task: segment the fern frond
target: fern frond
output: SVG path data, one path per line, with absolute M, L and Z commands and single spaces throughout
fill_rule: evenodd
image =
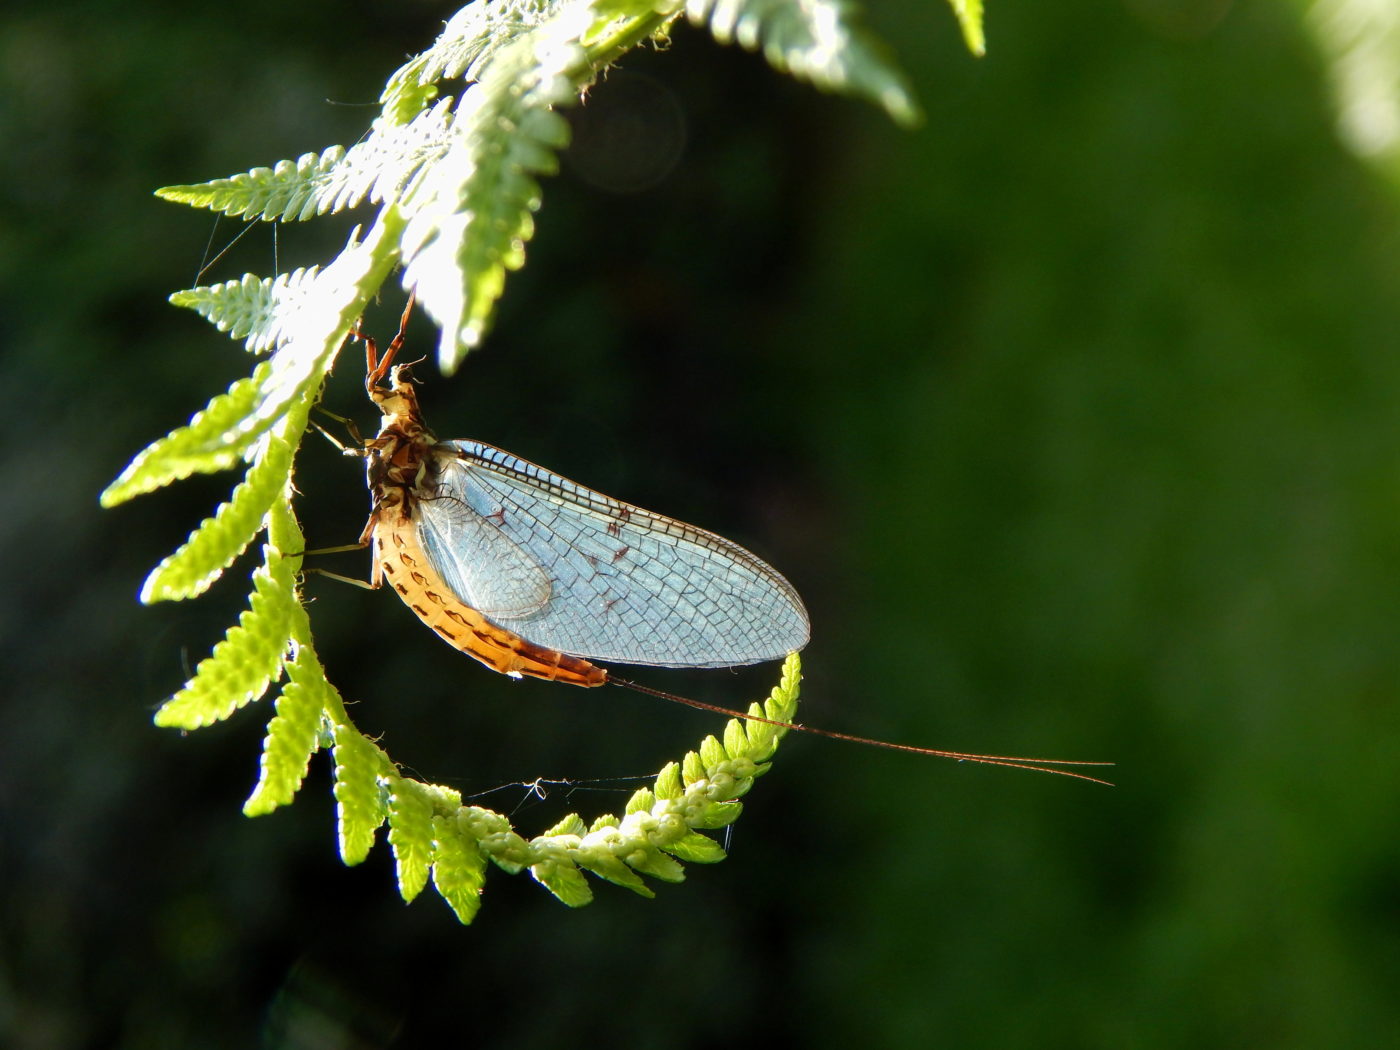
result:
M 337 146 L 312 154 L 202 184 L 161 188 L 156 195 L 164 199 L 216 211 L 237 219 L 292 222 L 347 210 L 367 200 L 378 204 L 396 199 L 418 169 L 440 158 L 445 146 L 445 134 L 452 118 L 452 99 L 447 99 L 402 125 L 382 116 L 374 121 L 365 140 L 347 149 Z
M 304 304 L 320 267 L 312 266 L 269 278 L 246 274 L 243 278 L 209 286 L 202 286 L 173 293 L 168 299 L 174 306 L 192 309 L 234 339 L 245 339 L 245 348 L 254 353 L 270 350 L 286 339 L 285 319 L 289 310 L 295 310 Z
M 655 897 L 655 893 L 638 874 L 617 856 L 615 849 L 625 843 L 621 832 L 614 830 L 599 829 L 584 838 L 574 852 L 573 859 L 578 866 L 609 882 L 630 890 L 643 897 L 650 899 Z
M 262 696 L 271 681 L 280 674 L 291 641 L 294 611 L 300 608 L 294 593 L 294 582 L 285 558 L 269 545 L 264 545 L 265 564 L 253 573 L 254 588 L 249 607 L 207 658 L 200 662 L 192 679 L 157 711 L 155 721 L 158 726 L 191 730 L 225 719 L 240 708 Z
M 323 177 L 313 191 L 319 211 L 333 213 L 353 207 L 365 200 L 380 203 L 398 200 L 419 170 L 441 160 L 448 147 L 451 123 L 454 118 L 453 99 L 447 98 L 419 115 L 406 125 L 397 125 L 382 117 L 375 120 L 369 137 L 349 150 L 341 163 Z
M 294 447 L 306 425 L 306 407 L 304 403 L 300 410 L 290 412 L 278 432 L 266 435 L 259 451 L 243 482 L 236 486 L 229 500 L 221 505 L 212 517 L 206 519 L 177 551 L 165 558 L 149 575 L 140 592 L 140 600 L 147 605 L 157 601 L 187 599 L 203 593 L 248 546 L 263 528 L 267 512 L 276 500 L 284 498 L 292 467 Z
M 337 213 L 365 202 L 384 203 L 398 200 L 420 169 L 440 161 L 449 144 L 450 125 L 453 119 L 453 100 L 449 98 L 419 114 L 407 124 L 397 124 L 385 117 L 376 118 L 366 139 L 352 147 L 332 166 L 309 176 L 297 200 L 298 212 L 286 218 L 307 218 L 313 215 Z
M 699 753 L 700 760 L 707 775 L 719 768 L 727 761 L 729 756 L 718 739 L 712 735 L 705 737 L 700 746 Z
M 526 842 L 502 815 L 477 807 L 460 806 L 450 827 L 443 811 L 457 796 L 430 785 L 419 785 L 432 800 L 435 852 L 445 830 L 451 830 L 461 841 L 450 840 L 454 865 L 464 850 L 469 861 L 464 884 L 450 884 L 467 898 L 467 908 L 449 900 L 459 918 L 475 914 L 482 867 L 488 858 L 510 874 L 528 869 L 534 879 L 567 905 L 577 907 L 592 900 L 592 890 L 582 875 L 585 871 L 649 898 L 654 895 L 642 876 L 673 882 L 684 880 L 682 862 L 715 863 L 725 858 L 724 848 L 699 830 L 718 828 L 734 821 L 742 810 L 736 798 L 747 791 L 761 770 L 757 760 L 770 758 L 782 733 L 749 737 L 734 731 L 745 722 L 736 718 L 723 731 L 731 750 L 711 736 L 681 763 L 670 763 L 658 774 L 654 787 L 633 793 L 621 818 L 605 814 L 586 827 L 582 819 L 570 813 L 545 833 Z M 750 709 L 767 717 L 789 721 L 795 715 L 800 683 L 800 660 L 792 653 L 784 664 L 783 677 L 764 704 Z M 414 879 L 422 869 L 421 832 L 415 831 Z M 434 859 L 434 880 L 440 862 Z
M 743 754 L 748 745 L 748 739 L 744 724 L 736 719 L 726 724 L 723 743 L 726 753 L 732 757 Z
M 259 780 L 242 809 L 246 816 L 263 815 L 290 803 L 304 780 L 311 757 L 322 745 L 322 730 L 326 713 L 333 705 L 340 706 L 339 699 L 314 653 L 307 645 L 297 645 L 295 658 L 285 664 L 288 680 L 276 702 L 276 714 L 269 723 L 264 741 Z
M 389 806 L 389 845 L 392 849 L 399 880 L 399 892 L 405 900 L 414 900 L 428 883 L 428 871 L 437 861 L 437 844 L 444 829 L 439 820 L 454 815 L 462 805 L 462 795 L 452 789 L 396 776 L 388 778 Z M 448 865 L 455 861 L 449 854 Z
M 722 847 L 713 839 L 693 831 L 689 831 L 679 839 L 660 847 L 682 861 L 690 863 L 716 863 L 723 860 L 727 855 Z
M 267 526 L 269 540 L 276 549 L 283 552 L 305 552 L 305 540 L 295 516 L 290 499 L 274 503 L 268 515 Z M 303 619 L 296 637 L 300 644 L 309 644 L 309 620 Z M 288 554 L 288 564 L 294 572 L 300 571 L 301 557 Z
M 779 683 L 771 690 L 769 698 L 762 704 L 751 705 L 748 713 L 778 722 L 793 722 L 800 693 L 800 664 L 794 654 L 785 661 Z M 754 764 L 753 777 L 760 776 L 769 769 L 768 762 L 776 751 L 781 740 L 789 731 L 786 727 L 769 722 L 745 721 L 744 728 L 748 743 L 741 756 Z
M 480 894 L 485 881 L 487 860 L 474 840 L 462 834 L 455 814 L 451 816 L 435 814 L 433 818 L 433 853 L 432 876 L 434 886 L 449 905 L 461 923 L 465 925 L 471 922 L 480 906 Z
M 394 123 L 405 124 L 434 98 L 440 81 L 460 77 L 468 81 L 475 80 L 483 63 L 493 53 L 541 23 L 557 6 L 546 0 L 497 0 L 493 2 L 472 2 L 457 12 L 446 24 L 441 34 L 428 49 L 413 58 L 391 76 L 381 96 L 384 117 Z
M 736 801 L 708 802 L 697 807 L 694 813 L 687 816 L 688 823 L 694 828 L 705 830 L 716 830 L 727 826 L 737 821 L 742 813 L 743 803 Z
M 463 806 L 458 813 L 458 826 L 462 833 L 476 840 L 483 854 L 499 867 L 511 874 L 517 874 L 533 862 L 528 844 L 511 826 L 509 820 L 499 813 L 478 806 Z
M 971 53 L 979 57 L 984 56 L 986 49 L 983 22 L 983 0 L 948 0 L 951 7 L 959 23 L 966 45 Z
M 697 752 L 691 751 L 686 754 L 681 762 L 682 780 L 687 788 L 698 781 L 703 780 L 705 775 L 705 769 Z
M 276 703 L 276 716 L 270 720 L 265 738 L 259 780 L 244 807 L 245 816 L 262 815 L 290 802 L 304 779 L 312 753 L 335 744 L 335 727 L 349 724 L 344 702 L 329 680 L 312 647 L 310 626 L 305 607 L 297 600 L 291 609 L 291 638 L 294 657 L 284 664 L 288 679 Z M 288 498 L 276 501 L 267 514 L 268 539 L 274 548 L 283 551 L 302 551 L 306 545 Z M 286 569 L 293 574 L 300 568 L 301 556 L 285 555 Z
M 394 775 L 392 763 L 380 748 L 347 722 L 334 725 L 334 794 L 337 804 L 339 850 L 344 864 L 355 865 L 364 860 L 373 844 L 375 832 L 387 817 L 387 805 L 381 780 Z
M 633 793 L 624 808 L 624 818 L 640 812 L 648 812 L 656 802 L 656 796 L 650 789 L 642 788 Z
M 222 430 L 204 423 L 194 436 L 205 443 L 198 448 L 226 454 L 229 449 L 245 451 L 267 431 L 283 420 L 295 405 L 305 406 L 314 397 L 345 337 L 398 259 L 397 244 L 404 222 L 397 208 L 387 205 L 362 241 L 355 230 L 344 249 L 329 265 L 298 283 L 299 295 L 269 300 L 263 325 L 278 334 L 279 349 L 255 370 L 251 386 L 237 406 L 238 416 L 232 410 L 220 418 Z M 155 450 L 180 437 L 182 448 L 192 440 L 177 432 L 151 446 Z M 132 473 L 152 451 L 148 449 L 126 472 Z
M 629 867 L 641 874 L 670 883 L 679 883 L 685 880 L 684 868 L 680 862 L 664 853 L 653 843 L 646 839 L 647 828 L 638 821 L 631 827 L 625 819 L 621 829 L 625 837 L 629 830 L 633 832 L 630 849 L 620 857 Z
M 401 895 L 406 902 L 412 902 L 427 884 L 434 849 L 433 804 L 425 787 L 414 780 L 396 776 L 388 779 L 388 838 L 396 863 L 397 880 Z
M 272 371 L 269 363 L 261 363 L 250 377 L 235 382 L 226 393 L 216 397 L 185 426 L 154 442 L 135 457 L 118 478 L 107 487 L 100 496 L 101 505 L 109 508 L 136 496 L 150 492 L 195 473 L 214 473 L 235 465 L 256 439 L 240 440 L 239 427 L 258 402 L 260 392 Z
M 568 142 L 568 126 L 553 108 L 576 100 L 581 84 L 591 77 L 584 51 L 564 29 L 550 22 L 496 52 L 458 104 L 450 149 L 404 196 L 404 208 L 412 214 L 403 238 L 404 286 L 415 289 L 421 303 L 442 329 L 438 360 L 443 372 L 453 372 L 465 351 L 479 344 L 504 285 L 505 273 L 524 264 L 524 246 L 534 233 L 533 213 L 540 204 L 540 188 L 534 176 L 557 170 L 555 152 Z
M 669 762 L 657 776 L 653 786 L 653 794 L 659 799 L 668 800 L 681 797 L 684 792 L 684 785 L 680 776 L 680 765 L 675 762 Z
M 579 907 L 591 902 L 593 894 L 578 866 L 576 854 L 586 827 L 582 819 L 575 814 L 570 814 L 530 844 L 539 858 L 530 868 L 531 876 L 569 907 Z
M 878 39 L 860 24 L 857 7 L 848 0 L 685 0 L 686 15 L 694 25 L 708 26 L 718 43 L 736 42 L 747 50 L 760 50 L 774 68 L 811 83 L 819 89 L 863 98 L 880 106 L 895 122 L 909 127 L 920 122 L 922 115 L 905 78 Z
M 107 508 L 195 473 L 211 473 L 227 469 L 249 454 L 266 432 L 281 422 L 298 402 L 305 404 L 319 386 L 329 364 L 349 330 L 396 257 L 391 248 L 379 242 L 374 252 L 367 243 L 349 245 L 330 266 L 300 282 L 303 294 L 293 298 L 268 300 L 266 325 L 276 327 L 284 345 L 270 360 L 259 363 L 250 377 L 238 381 L 182 427 L 146 447 L 99 497 Z M 383 237 L 386 217 L 397 218 L 393 209 L 386 209 L 375 229 Z
M 232 218 L 259 219 L 266 221 L 292 221 L 306 219 L 318 214 L 315 188 L 322 179 L 339 165 L 345 154 L 344 146 L 331 146 L 319 154 L 307 153 L 294 160 L 281 160 L 273 168 L 257 167 L 245 173 L 200 184 L 169 186 L 158 189 L 154 195 L 165 200 L 220 212 Z
M 529 868 L 531 876 L 564 904 L 571 907 L 581 907 L 591 902 L 593 898 L 592 890 L 584 876 L 570 856 L 570 850 L 577 845 L 577 836 L 556 837 L 545 835 L 531 842 L 534 854 L 539 858 Z

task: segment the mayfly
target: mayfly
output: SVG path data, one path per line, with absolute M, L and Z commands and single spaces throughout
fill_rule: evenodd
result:
M 612 674 L 592 660 L 667 667 L 718 668 L 776 660 L 808 644 L 810 619 L 796 590 L 782 575 L 746 549 L 713 533 L 603 495 L 488 444 L 466 440 L 439 441 L 428 431 L 404 365 L 395 365 L 414 300 L 410 296 L 397 335 L 380 357 L 375 341 L 356 329 L 366 348 L 366 391 L 383 416 L 379 433 L 348 452 L 365 457 L 373 510 L 357 546 L 372 548 L 371 588 L 387 583 L 424 623 L 451 645 L 498 672 L 588 687 L 615 684 L 696 707 L 746 719 L 748 715 L 655 690 Z M 909 746 L 779 722 L 783 726 L 866 744 L 985 763 L 1041 769 L 1049 760 L 969 754 Z M 1061 770 L 1042 770 L 1091 779 Z

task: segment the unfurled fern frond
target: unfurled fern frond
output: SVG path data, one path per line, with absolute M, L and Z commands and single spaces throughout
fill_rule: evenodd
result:
M 972 53 L 980 57 L 985 54 L 986 47 L 983 20 L 983 0 L 948 0 L 958 21 L 963 34 L 965 44 Z
M 267 434 L 244 480 L 234 490 L 230 499 L 219 507 L 213 516 L 205 520 L 179 549 L 161 562 L 145 581 L 139 596 L 143 603 L 191 598 L 203 593 L 250 544 L 263 527 L 266 514 L 279 498 L 284 498 L 290 477 L 294 452 L 292 441 L 298 440 L 306 422 L 303 412 L 292 412 L 280 429 L 285 432 Z
M 396 123 L 407 123 L 438 93 L 440 81 L 448 79 L 476 80 L 481 66 L 487 57 L 545 21 L 559 6 L 545 0 L 498 0 L 498 2 L 469 4 L 452 17 L 434 43 L 399 69 L 388 81 L 380 99 L 385 117 Z
M 157 711 L 157 725 L 188 730 L 198 728 L 229 717 L 236 710 L 262 696 L 271 682 L 278 676 L 289 653 L 296 611 L 291 574 L 286 557 L 266 544 L 264 565 L 253 573 L 254 588 L 249 607 L 240 620 L 214 648 L 212 654 L 198 665 L 193 678 Z
M 453 100 L 449 98 L 419 114 L 407 124 L 397 125 L 382 117 L 376 120 L 368 137 L 348 150 L 341 162 L 321 179 L 313 193 L 320 212 L 338 212 L 358 205 L 364 201 L 377 204 L 400 199 L 418 172 L 441 161 L 448 145 L 454 113 Z
M 387 755 L 375 744 L 360 733 L 347 721 L 334 725 L 334 796 L 337 802 L 338 836 L 341 858 L 347 865 L 354 865 L 364 861 L 372 847 L 375 833 L 385 820 L 388 810 L 384 780 L 395 772 Z
M 388 780 L 388 839 L 395 858 L 397 879 L 401 895 L 406 902 L 412 902 L 427 884 L 433 855 L 433 801 L 426 785 L 396 775 Z
M 270 363 L 257 366 L 251 377 L 235 382 L 226 393 L 216 397 L 184 427 L 171 432 L 137 455 L 116 480 L 100 495 L 102 506 L 110 507 L 196 473 L 216 473 L 236 465 L 256 440 L 256 436 L 244 437 L 240 432 L 241 425 L 251 414 L 271 371 Z
M 541 199 L 540 177 L 552 173 L 569 136 L 560 109 L 575 104 L 599 75 L 634 46 L 665 35 L 684 13 L 721 39 L 764 51 L 770 62 L 821 87 L 872 99 L 898 120 L 911 121 L 917 112 L 902 77 L 842 0 L 479 0 L 453 15 L 434 44 L 393 73 L 381 94 L 381 111 L 362 140 L 202 184 L 167 187 L 160 196 L 246 220 L 295 221 L 371 204 L 378 209 L 328 264 L 264 278 L 253 275 L 171 296 L 265 359 L 182 427 L 142 451 L 100 497 L 108 507 L 191 475 L 248 466 L 230 497 L 148 576 L 142 601 L 191 598 L 212 585 L 264 529 L 268 536 L 245 614 L 156 717 L 157 724 L 190 729 L 226 718 L 283 681 L 266 733 L 257 783 L 243 808 L 248 815 L 265 814 L 293 800 L 317 751 L 332 752 L 340 854 L 347 865 L 363 861 L 386 822 L 402 895 L 411 900 L 431 881 L 463 923 L 475 916 L 488 862 L 510 873 L 526 872 L 568 906 L 584 905 L 593 896 L 588 874 L 650 897 L 648 879 L 680 881 L 684 864 L 722 860 L 723 849 L 703 831 L 724 827 L 741 813 L 740 799 L 767 768 L 783 728 L 738 720 L 662 771 L 651 788 L 634 794 L 623 813 L 586 822 L 574 815 L 527 840 L 499 813 L 462 803 L 456 792 L 405 776 L 379 744 L 360 733 L 314 652 L 310 623 L 296 587 L 303 542 L 292 507 L 294 456 L 319 390 L 347 334 L 396 268 L 441 329 L 439 361 L 450 372 L 487 332 L 508 273 L 522 265 Z M 790 722 L 797 701 L 799 665 L 792 655 L 769 701 L 750 714 Z M 980 40 L 980 0 L 951 0 L 970 43 Z
M 319 388 L 340 344 L 397 259 L 397 239 L 403 228 L 397 209 L 385 208 L 364 242 L 354 237 L 333 263 L 298 283 L 299 294 L 293 298 L 269 297 L 264 324 L 279 333 L 280 344 L 270 360 L 258 364 L 250 378 L 238 381 L 183 427 L 160 439 L 138 455 L 100 497 L 102 504 L 109 507 L 196 473 L 212 473 L 227 469 L 250 455 L 267 432 L 286 421 L 290 412 L 300 411 Z M 307 417 L 301 414 L 301 426 L 283 436 L 292 443 L 298 442 Z
M 721 44 L 735 42 L 749 50 L 761 50 L 774 69 L 791 74 L 823 90 L 852 95 L 878 104 L 896 121 L 905 125 L 917 124 L 922 117 L 908 85 L 881 43 L 859 23 L 857 8 L 848 0 L 686 0 L 685 10 L 692 23 L 707 26 Z
M 319 154 L 306 154 L 294 161 L 284 160 L 271 167 L 259 167 L 242 174 L 197 185 L 167 187 L 157 192 L 164 199 L 221 212 L 229 217 L 270 221 L 299 221 L 352 208 L 364 202 L 383 203 L 397 198 L 420 168 L 440 159 L 446 145 L 445 135 L 452 118 L 452 99 L 447 99 L 401 126 L 382 117 L 376 120 L 365 140 L 348 149 L 333 146 Z
M 340 146 L 331 146 L 319 154 L 307 153 L 296 159 L 279 161 L 274 167 L 256 167 L 247 172 L 201 184 L 164 187 L 156 192 L 158 197 L 169 201 L 220 212 L 232 218 L 259 219 L 266 221 L 291 221 L 307 219 L 321 213 L 315 189 L 343 160 L 346 151 Z
M 264 352 L 272 349 L 286 338 L 285 319 L 298 314 L 320 269 L 315 266 L 268 278 L 260 278 L 248 273 L 241 279 L 210 286 L 202 286 L 174 293 L 169 298 L 173 305 L 192 309 L 234 339 L 244 339 L 246 348 L 252 352 Z
M 275 704 L 276 713 L 268 724 L 258 782 L 244 806 L 244 814 L 250 816 L 263 815 L 290 803 L 305 778 L 311 758 L 324 744 L 324 729 L 328 716 L 341 705 L 338 697 L 325 678 L 324 672 L 310 647 L 297 644 L 295 657 L 285 664 L 288 680 Z
M 471 922 L 480 906 L 480 894 L 485 881 L 487 859 L 475 840 L 463 835 L 456 814 L 450 816 L 435 814 L 432 819 L 434 837 L 432 875 L 434 886 L 463 925 Z
M 540 205 L 540 187 L 534 176 L 553 173 L 557 166 L 555 153 L 567 143 L 568 127 L 554 108 L 575 98 L 578 88 L 567 72 L 587 69 L 586 57 L 575 40 L 550 40 L 536 31 L 495 55 L 477 86 L 463 98 L 454 126 L 452 145 L 441 164 L 423 177 L 405 204 L 414 213 L 404 234 L 405 285 L 415 289 L 422 304 L 442 330 L 438 361 L 445 372 L 454 371 L 466 349 L 479 344 L 504 285 L 505 273 L 524 264 L 524 244 L 533 236 L 533 213 Z M 554 66 L 541 64 L 545 44 L 553 44 Z

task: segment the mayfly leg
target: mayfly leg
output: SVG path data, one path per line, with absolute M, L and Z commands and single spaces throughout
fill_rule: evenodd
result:
M 372 545 L 373 541 L 372 537 L 377 515 L 372 515 L 358 541 L 353 543 L 304 551 L 302 556 L 313 555 L 324 555 L 364 550 Z M 367 581 L 345 576 L 328 570 L 317 568 L 304 568 L 304 572 L 321 575 L 368 590 L 378 590 L 382 581 L 379 561 L 375 561 L 371 579 Z
M 378 589 L 371 582 L 347 576 L 327 570 L 313 567 L 303 569 L 307 573 L 312 573 L 366 590 L 374 591 Z M 321 554 L 334 552 L 343 548 L 332 548 L 328 549 L 305 552 L 309 554 Z
M 371 390 L 382 381 L 405 342 L 407 325 L 416 300 L 416 290 L 410 290 L 407 302 L 401 317 L 398 331 L 380 359 L 378 354 L 377 343 L 373 338 L 364 333 L 358 323 L 351 332 L 351 336 L 364 342 L 366 350 L 366 391 Z
M 368 590 L 378 590 L 378 582 L 362 580 L 317 567 L 303 567 L 303 572 L 322 576 Z M 301 557 L 318 556 L 364 550 L 370 543 L 366 540 L 354 543 L 311 549 L 301 552 Z
M 355 446 L 347 445 L 323 426 L 314 420 L 310 421 L 312 426 L 316 428 L 325 438 L 346 456 L 364 457 L 364 442 L 360 432 L 355 422 L 349 418 L 330 411 L 318 405 L 316 409 L 345 428 L 355 443 Z

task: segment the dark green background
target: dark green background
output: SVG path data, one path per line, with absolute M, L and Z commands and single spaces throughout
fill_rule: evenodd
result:
M 1400 228 L 1392 191 L 1335 143 L 1322 65 L 1292 6 L 1077 2 L 991 5 L 989 57 L 971 60 L 940 3 L 890 0 L 871 12 L 914 78 L 929 119 L 917 133 L 771 74 L 760 60 L 681 28 L 669 53 L 634 56 L 588 102 L 642 121 L 644 144 L 669 138 L 653 114 L 680 113 L 685 146 L 668 178 L 636 193 L 599 190 L 573 161 L 548 184 L 529 268 L 511 280 L 494 335 L 450 383 L 423 367 L 425 412 L 442 436 L 483 438 L 627 499 L 721 530 L 773 559 L 805 594 L 814 620 L 803 718 L 836 729 L 961 749 L 1115 759 L 1116 789 L 792 738 L 733 833 L 731 858 L 646 901 L 604 885 L 590 908 L 569 912 L 526 879 L 491 873 L 477 924 L 461 929 L 437 898 L 398 902 L 386 849 L 352 871 L 337 862 L 324 756 L 292 809 L 250 822 L 238 810 L 255 778 L 264 707 L 188 737 L 153 728 L 149 718 L 242 608 L 238 578 L 194 604 L 141 608 L 140 579 L 226 493 L 230 478 L 201 479 L 102 513 L 95 494 L 138 451 L 249 369 L 241 349 L 165 302 L 238 227 L 152 199 L 153 187 L 219 176 L 358 137 L 386 73 L 432 38 L 445 5 L 255 1 L 202 14 L 170 3 L 23 5 L 0 19 L 0 378 L 4 395 L 5 704 L 0 710 L 0 1043 L 12 1047 L 745 1046 L 783 1037 L 820 1047 L 1319 1047 L 1385 1044 L 1400 1026 L 1400 838 L 1395 829 L 1400 670 Z M 630 695 L 499 680 L 435 641 L 393 598 L 309 580 L 320 653 L 366 728 L 417 774 L 475 793 L 517 780 L 643 776 L 694 743 L 716 720 Z M 300 509 L 313 545 L 353 540 L 368 506 L 358 468 L 317 440 L 299 458 Z M 254 228 L 204 280 L 314 263 L 345 238 L 344 222 Z M 512 787 L 484 797 L 529 833 L 574 807 L 589 815 L 620 806 L 633 781 L 554 789 L 542 805 Z M 650 683 L 733 705 L 767 689 L 771 670 L 645 675 Z M 372 426 L 350 353 L 327 402 Z M 387 335 L 400 300 L 388 297 L 369 325 Z

